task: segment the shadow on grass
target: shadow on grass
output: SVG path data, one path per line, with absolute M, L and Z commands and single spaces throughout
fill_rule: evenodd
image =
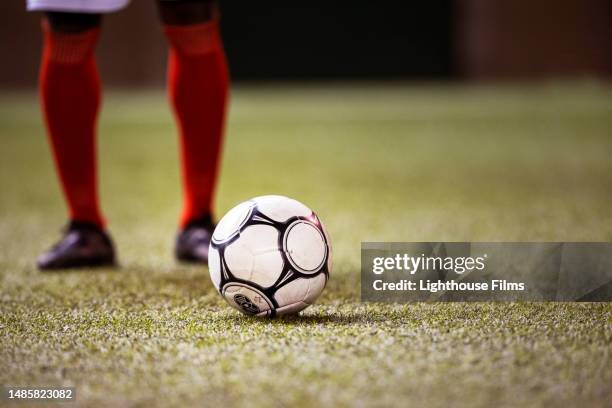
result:
M 81 274 L 97 274 L 114 273 L 118 273 L 123 271 L 122 265 L 118 265 L 110 266 L 107 265 L 103 266 L 74 267 L 64 268 L 60 268 L 46 269 L 42 270 L 35 267 L 35 270 L 44 276 L 63 275 L 75 274 L 75 276 Z
M 245 324 L 243 323 L 279 326 L 352 326 L 362 324 L 370 324 L 379 323 L 388 320 L 388 316 L 382 313 L 374 313 L 370 310 L 360 308 L 354 312 L 346 313 L 331 312 L 314 315 L 301 315 L 303 314 L 273 317 L 275 318 L 249 316 L 237 313 L 225 317 L 229 322 L 237 324 Z
M 289 316 L 285 316 L 277 318 L 274 321 L 287 326 L 298 326 L 302 325 L 311 326 L 322 325 L 326 326 L 328 325 L 351 326 L 356 324 L 377 323 L 385 320 L 384 315 L 374 315 L 370 313 L 360 312 L 352 314 L 343 314 L 333 313 L 322 315 L 311 315 L 303 316 L 299 315 Z

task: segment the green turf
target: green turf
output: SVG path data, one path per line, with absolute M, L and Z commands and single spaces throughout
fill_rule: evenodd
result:
M 360 304 L 359 299 L 359 242 L 369 240 L 443 241 L 482 240 L 612 241 L 612 88 L 597 83 L 480 88 L 389 84 L 237 88 L 233 93 L 225 157 L 217 203 L 218 214 L 251 196 L 273 193 L 295 197 L 314 208 L 329 228 L 336 254 L 331 281 L 317 304 L 293 319 L 260 320 L 244 317 L 229 308 L 213 290 L 206 268 L 178 266 L 170 256 L 180 203 L 175 131 L 162 92 L 108 92 L 100 125 L 101 190 L 103 206 L 119 248 L 122 268 L 113 270 L 39 274 L 32 265 L 36 255 L 55 240 L 65 216 L 33 93 L 3 94 L 0 103 L 0 385 L 75 385 L 80 405 L 137 406 L 169 406 L 187 402 L 210 406 L 311 406 L 315 404 L 355 406 L 609 406 L 612 396 L 612 304 L 422 304 L 400 305 Z

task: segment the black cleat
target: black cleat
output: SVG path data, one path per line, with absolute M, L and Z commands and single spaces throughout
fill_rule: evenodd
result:
M 185 228 L 178 233 L 175 246 L 175 257 L 180 261 L 198 263 L 206 263 L 208 260 L 208 255 L 209 247 L 215 226 L 210 215 L 208 214 L 199 218 L 194 219 L 187 224 Z
M 56 244 L 38 258 L 37 263 L 38 268 L 42 270 L 48 270 L 72 268 L 80 268 L 110 266 L 116 265 L 115 252 L 113 244 L 109 235 L 95 224 L 77 221 L 71 221 L 65 230 L 64 237 Z

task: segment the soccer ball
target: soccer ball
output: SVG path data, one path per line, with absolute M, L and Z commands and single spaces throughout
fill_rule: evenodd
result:
M 331 247 L 329 237 L 323 225 L 314 212 L 298 201 L 282 196 L 269 195 L 253 198 L 234 207 L 221 219 L 213 234 L 209 251 L 209 271 L 214 286 L 231 306 L 246 314 L 261 316 L 271 316 L 296 313 L 311 305 L 324 289 L 331 270 Z

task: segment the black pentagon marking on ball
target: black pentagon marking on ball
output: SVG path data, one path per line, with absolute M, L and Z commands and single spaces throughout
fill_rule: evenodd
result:
M 311 279 L 320 275 L 321 273 L 325 275 L 325 286 L 329 278 L 329 270 L 328 266 L 329 254 L 329 242 L 323 230 L 321 223 L 316 214 L 313 211 L 310 216 L 305 217 L 299 216 L 291 217 L 284 222 L 276 221 L 260 211 L 255 202 L 247 218 L 246 222 L 243 222 L 238 230 L 228 239 L 221 242 L 211 242 L 211 246 L 219 252 L 219 257 L 221 261 L 221 272 L 219 288 L 221 293 L 224 286 L 229 283 L 234 282 L 243 284 L 253 288 L 264 294 L 271 302 L 273 307 L 270 312 L 272 317 L 276 315 L 276 310 L 279 306 L 274 296 L 279 289 L 298 278 Z M 228 268 L 225 258 L 225 249 L 238 239 L 243 231 L 247 228 L 254 225 L 267 225 L 272 226 L 279 232 L 277 244 L 283 261 L 283 268 L 276 282 L 269 287 L 263 287 L 256 283 L 235 277 Z M 315 225 L 320 232 L 325 244 L 326 250 L 324 260 L 320 269 L 317 273 L 310 274 L 306 274 L 296 270 L 292 267 L 284 246 L 284 239 L 286 231 L 293 223 L 300 220 Z
M 273 286 L 277 288 L 281 287 L 285 284 L 293 280 L 297 277 L 291 269 L 283 276 L 281 275 L 277 281 Z

